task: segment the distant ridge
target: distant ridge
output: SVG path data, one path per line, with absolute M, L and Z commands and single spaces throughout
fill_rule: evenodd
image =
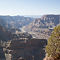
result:
M 42 15 L 25 15 L 25 17 L 29 17 L 36 18 L 41 18 Z
M 48 15 L 44 15 L 40 17 L 42 18 L 38 18 L 33 21 L 33 22 L 28 25 L 26 30 L 30 30 L 29 29 L 33 30 L 34 28 L 38 29 L 39 28 L 47 28 L 51 27 L 51 28 L 59 24 L 60 20 L 60 15 L 57 15 L 52 14 Z
M 25 26 L 32 22 L 34 19 L 30 17 L 18 16 L 20 15 L 15 16 L 11 16 L 7 15 L 9 16 L 0 16 L 0 25 L 8 29 L 14 28 L 18 28 L 16 29 L 23 27 L 21 26 Z

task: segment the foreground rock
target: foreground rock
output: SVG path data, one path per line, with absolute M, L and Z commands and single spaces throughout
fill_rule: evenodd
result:
M 0 60 L 6 60 L 5 55 L 3 49 L 2 45 L 1 47 L 0 45 Z
M 43 60 L 44 57 L 45 57 L 45 51 L 44 48 L 46 45 L 47 44 L 47 40 L 46 39 L 33 39 L 33 38 L 29 38 L 29 37 L 27 37 L 27 35 L 24 36 L 24 34 L 21 36 L 21 34 L 20 35 L 19 34 L 15 35 L 15 38 L 13 38 L 13 40 L 10 42 L 10 45 L 7 47 L 7 50 L 8 50 L 8 54 L 11 54 L 11 60 L 21 60 L 22 59 L 22 60 Z M 18 36 L 20 36 L 19 38 Z M 28 35 L 29 36 L 29 35 Z M 17 37 L 17 38 L 16 38 Z M 16 38 L 16 39 L 15 38 Z

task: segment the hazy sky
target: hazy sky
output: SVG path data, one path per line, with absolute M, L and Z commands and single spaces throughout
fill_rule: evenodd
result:
M 60 0 L 0 0 L 0 15 L 37 15 L 50 14 L 60 14 Z

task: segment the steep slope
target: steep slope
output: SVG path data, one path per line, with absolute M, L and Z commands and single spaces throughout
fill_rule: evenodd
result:
M 10 36 L 10 32 L 6 31 L 6 29 L 4 27 L 0 26 L 0 40 L 6 41 L 9 40 L 11 35 Z
M 38 37 L 38 38 L 42 38 L 40 37 L 45 38 L 47 37 L 47 34 L 49 36 L 51 32 L 50 33 L 49 29 L 54 27 L 60 23 L 60 15 L 44 15 L 40 18 L 35 19 L 35 20 L 31 23 L 27 26 L 22 28 L 22 29 L 31 33 L 31 34 L 36 33 L 34 35 Z
M 25 26 L 32 22 L 34 19 L 29 17 L 19 16 L 0 16 L 0 22 L 1 26 L 3 26 L 8 29 L 15 28 L 22 28 L 20 27 Z
M 40 18 L 35 19 L 35 21 L 33 21 L 30 25 L 29 23 L 29 27 L 28 25 L 26 30 L 28 30 L 32 31 L 36 30 L 40 28 L 47 28 L 51 27 L 51 28 L 57 25 L 58 23 L 59 25 L 60 20 L 59 22 L 60 18 L 60 15 L 45 15 Z

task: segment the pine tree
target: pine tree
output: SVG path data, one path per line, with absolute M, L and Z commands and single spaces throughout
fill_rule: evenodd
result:
M 55 58 L 58 56 L 58 53 L 60 53 L 60 25 L 59 25 L 55 27 L 54 30 L 51 35 L 49 39 L 48 38 L 48 43 L 46 47 L 46 53 L 49 55 L 47 56 L 51 56 Z M 60 56 L 59 56 L 59 57 L 60 57 Z

